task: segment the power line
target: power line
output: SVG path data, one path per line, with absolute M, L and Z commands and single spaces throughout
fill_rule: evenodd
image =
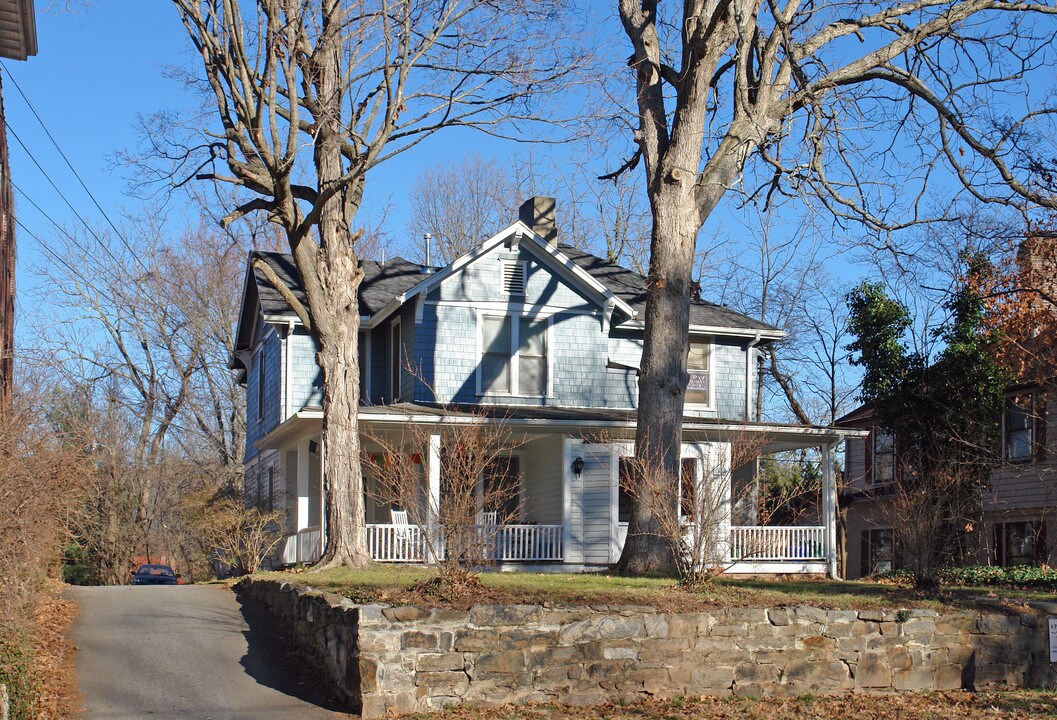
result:
M 55 139 L 34 106 L 15 79 L 8 70 L 5 63 L 0 62 L 6 77 L 11 81 L 54 146 L 84 190 L 111 227 L 121 240 L 128 247 L 129 243 L 95 197 L 74 167 L 65 153 Z

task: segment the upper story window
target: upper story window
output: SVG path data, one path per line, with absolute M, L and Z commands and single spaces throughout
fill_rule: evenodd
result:
M 263 344 L 257 354 L 257 420 L 262 421 L 264 416 L 265 390 L 266 374 L 264 349 Z
M 1033 393 L 1007 397 L 1003 421 L 1003 453 L 1006 460 L 1015 463 L 1032 461 L 1033 457 L 1033 451 L 1037 441 L 1035 437 L 1035 421 L 1036 417 L 1034 397 Z
M 888 485 L 895 481 L 895 440 L 891 434 L 882 430 L 875 428 L 869 440 L 872 444 L 872 470 L 868 477 L 869 483 L 873 485 Z
M 501 260 L 501 275 L 503 291 L 509 295 L 524 295 L 525 291 L 526 277 L 526 263 L 521 261 L 511 260 Z
M 711 373 L 710 369 L 712 350 L 712 344 L 710 340 L 691 339 L 687 361 L 687 367 L 689 378 L 685 399 L 686 403 L 705 405 L 711 405 Z
M 530 396 L 546 396 L 549 390 L 549 342 L 548 337 L 549 319 L 545 318 L 482 315 L 480 319 L 481 339 L 481 361 L 479 367 L 479 389 L 481 394 L 508 394 Z

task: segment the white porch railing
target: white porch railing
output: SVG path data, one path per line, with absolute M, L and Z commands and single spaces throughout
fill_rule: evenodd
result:
M 367 543 L 370 556 L 373 560 L 381 562 L 401 562 L 424 563 L 427 555 L 426 546 L 421 530 L 417 525 L 367 524 Z
M 483 541 L 495 545 L 487 555 L 497 562 L 545 562 L 562 560 L 562 525 L 507 525 L 499 528 L 479 526 L 475 528 Z M 382 562 L 426 563 L 428 554 L 424 537 L 419 527 L 383 524 L 368 524 L 367 529 L 367 544 L 372 559 Z
M 764 561 L 790 561 L 825 560 L 825 526 L 731 526 L 729 555 L 731 560 Z
M 321 530 L 319 526 L 315 526 L 302 529 L 295 534 L 285 537 L 281 557 L 282 564 L 289 565 L 315 562 L 321 555 Z

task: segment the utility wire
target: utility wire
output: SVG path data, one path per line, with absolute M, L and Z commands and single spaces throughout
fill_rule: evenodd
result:
M 114 231 L 126 246 L 130 246 L 128 242 L 90 190 L 58 143 L 29 99 L 13 76 L 8 70 L 5 63 L 0 62 L 0 66 L 3 70 L 6 78 L 9 79 L 21 96 L 68 167 L 92 201 Z

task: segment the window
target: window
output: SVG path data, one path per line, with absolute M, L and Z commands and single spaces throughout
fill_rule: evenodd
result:
M 400 399 L 402 371 L 404 360 L 403 346 L 401 332 L 401 324 L 399 318 L 390 325 L 390 359 L 391 363 L 390 384 L 390 390 L 392 402 L 396 402 Z
M 862 530 L 861 543 L 861 576 L 867 576 L 889 571 L 895 569 L 894 538 L 894 531 L 890 528 L 874 528 Z
M 479 373 L 480 389 L 481 394 L 512 394 L 530 396 L 544 396 L 548 394 L 549 386 L 548 320 L 529 317 L 509 317 L 481 316 L 481 360 Z
M 1005 458 L 1010 462 L 1016 463 L 1030 461 L 1033 456 L 1035 415 L 1033 398 L 1032 394 L 1018 396 L 1011 396 L 1007 398 L 1003 422 L 1003 446 Z
M 895 481 L 895 441 L 892 435 L 876 428 L 871 436 L 873 456 L 872 467 L 872 472 L 869 478 L 870 484 L 877 485 L 888 485 Z
M 526 268 L 526 263 L 514 260 L 501 260 L 501 275 L 503 291 L 509 295 L 524 295 L 525 290 Z
M 697 497 L 697 460 L 690 458 L 684 458 L 681 462 L 680 495 L 680 504 L 681 516 L 691 522 L 695 522 L 698 514 Z
M 623 523 L 630 522 L 632 502 L 632 495 L 629 488 L 633 487 L 635 480 L 635 466 L 633 457 L 620 457 L 618 464 L 618 522 Z
M 262 346 L 257 354 L 257 418 L 259 422 L 263 420 L 264 414 L 266 373 L 265 366 L 264 347 Z
M 689 378 L 685 399 L 686 403 L 706 405 L 711 404 L 710 376 L 711 341 L 691 339 L 687 361 L 687 367 Z
M 267 467 L 263 476 L 263 488 L 264 496 L 261 509 L 265 511 L 270 512 L 274 510 L 273 492 L 274 471 L 273 467 Z
M 1045 537 L 1045 525 L 1041 520 L 995 523 L 995 552 L 997 564 L 1007 567 L 1021 565 L 1039 565 L 1047 561 L 1047 551 Z

